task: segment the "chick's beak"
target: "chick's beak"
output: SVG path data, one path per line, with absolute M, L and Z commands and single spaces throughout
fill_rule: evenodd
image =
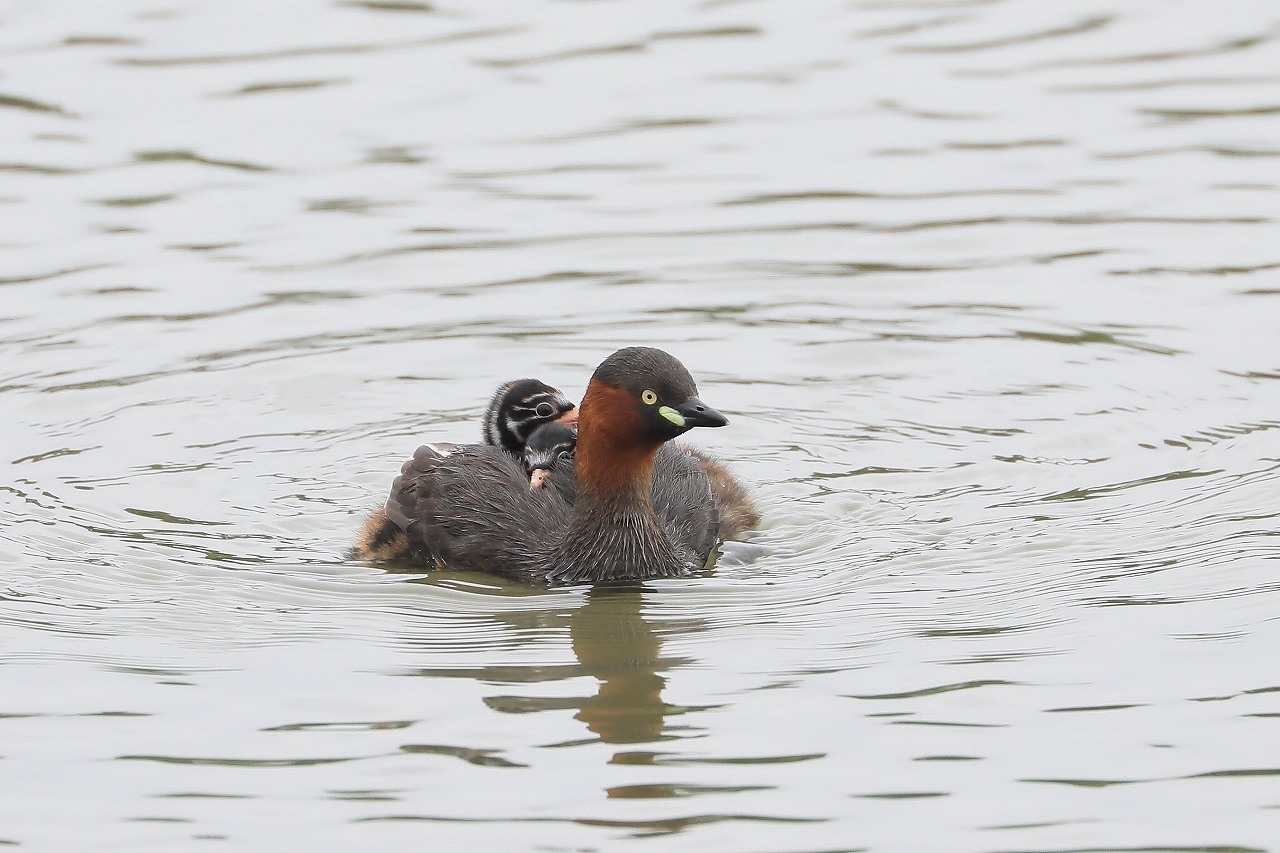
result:
M 728 419 L 718 411 L 706 404 L 696 396 L 692 396 L 673 408 L 684 418 L 685 425 L 689 427 L 720 427 L 728 424 Z
M 578 419 L 578 407 L 575 406 L 562 414 L 557 420 L 558 421 L 572 426 L 576 426 Z
M 551 469 L 539 468 L 532 471 L 530 478 L 530 489 L 533 490 L 543 488 L 547 480 L 551 475 Z

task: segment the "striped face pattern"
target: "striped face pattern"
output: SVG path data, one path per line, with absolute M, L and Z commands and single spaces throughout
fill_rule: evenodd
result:
M 533 378 L 513 381 L 500 386 L 491 401 L 484 420 L 484 436 L 486 443 L 502 447 L 513 454 L 521 455 L 532 432 L 544 424 L 556 421 L 576 406 L 559 391 Z

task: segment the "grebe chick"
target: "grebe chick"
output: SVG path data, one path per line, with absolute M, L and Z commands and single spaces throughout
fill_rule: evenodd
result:
M 691 454 L 666 442 L 696 427 L 723 427 L 728 419 L 699 399 L 695 382 L 680 362 L 659 349 L 632 347 L 615 352 L 596 369 L 580 407 L 578 443 L 574 460 L 557 463 L 548 481 L 556 487 L 531 489 L 523 468 L 505 451 L 486 445 L 464 446 L 445 456 L 429 446 L 420 447 L 395 481 L 384 511 L 387 519 L 407 535 L 410 558 L 456 569 L 490 572 L 530 583 L 549 585 L 687 575 L 705 566 L 720 536 L 719 517 L 707 475 Z
M 521 459 L 523 465 L 530 479 L 529 484 L 531 489 L 542 488 L 550 477 L 556 465 L 568 462 L 572 459 L 577 443 L 577 431 L 567 423 L 557 422 L 545 423 L 533 431 L 526 444 Z
M 483 423 L 483 437 L 487 444 L 497 446 L 518 457 L 522 455 L 529 438 L 536 429 L 545 424 L 560 421 L 572 424 L 577 420 L 577 407 L 561 391 L 535 379 L 520 379 L 505 383 L 496 390 L 486 410 Z

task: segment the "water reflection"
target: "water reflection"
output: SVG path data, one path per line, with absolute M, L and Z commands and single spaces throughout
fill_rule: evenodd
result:
M 624 584 L 591 588 L 586 602 L 569 616 L 570 640 L 577 665 L 492 666 L 474 670 L 420 670 L 420 675 L 464 677 L 509 683 L 538 683 L 567 680 L 588 674 L 598 681 L 597 691 L 591 696 L 554 697 L 501 694 L 484 698 L 487 707 L 506 714 L 576 709 L 575 717 L 596 737 L 573 744 L 592 742 L 639 744 L 670 738 L 665 719 L 693 709 L 666 704 L 661 693 L 667 682 L 661 673 L 689 662 L 687 658 L 664 656 L 659 631 L 698 629 L 702 620 L 688 620 L 656 626 L 642 615 L 644 592 L 640 585 Z M 499 621 L 511 622 L 525 629 L 547 626 L 560 618 L 544 610 L 499 615 Z
M 662 740 L 666 715 L 681 712 L 664 703 L 662 693 L 667 681 L 659 673 L 688 661 L 661 656 L 661 639 L 641 614 L 642 596 L 639 586 L 593 588 L 586 604 L 571 619 L 571 636 L 574 653 L 584 670 L 599 681 L 597 694 L 583 700 L 575 717 L 605 743 L 632 744 Z

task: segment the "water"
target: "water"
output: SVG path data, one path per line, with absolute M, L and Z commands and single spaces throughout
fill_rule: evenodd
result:
M 1280 233 L 1275 220 L 1280 129 L 1280 17 L 1273 2 L 929 0 L 780 3 L 81 2 L 11 4 L 0 20 L 0 391 L 7 476 L 0 491 L 0 843 L 25 849 L 423 849 L 826 851 L 1268 850 L 1280 848 L 1280 583 L 1276 579 L 1280 493 Z M 681 357 L 731 428 L 693 435 L 751 483 L 766 514 L 762 559 L 726 559 L 713 576 L 614 590 L 530 591 L 477 575 L 399 575 L 343 558 L 355 530 L 417 442 L 478 437 L 480 408 L 498 381 L 533 374 L 577 395 L 604 354 L 640 342 Z

